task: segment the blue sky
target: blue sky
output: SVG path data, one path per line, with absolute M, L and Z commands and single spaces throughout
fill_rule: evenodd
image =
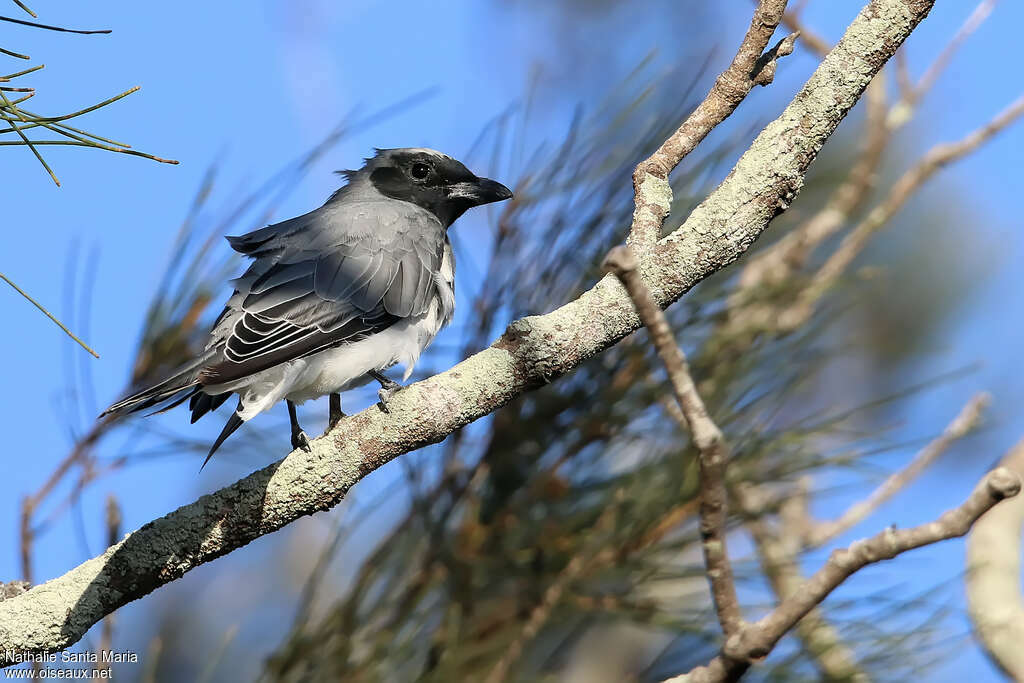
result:
M 573 105 L 598 99 L 599 87 L 623 75 L 655 46 L 665 68 L 703 57 L 709 44 L 719 45 L 712 68 L 721 69 L 749 21 L 750 3 L 732 0 L 713 11 L 695 0 L 682 5 L 700 21 L 722 28 L 690 44 L 678 44 L 672 24 L 647 19 L 610 41 L 588 41 L 588 27 L 630 26 L 628 17 L 609 15 L 592 24 L 565 22 L 532 2 L 450 0 L 445 3 L 386 2 L 314 2 L 131 3 L 127 1 L 35 7 L 42 21 L 80 28 L 113 28 L 110 36 L 71 36 L 0 25 L 0 45 L 31 55 L 48 68 L 32 77 L 35 111 L 64 113 L 138 84 L 142 91 L 81 121 L 85 129 L 127 141 L 144 151 L 181 160 L 177 167 L 91 150 L 49 148 L 45 154 L 64 184 L 56 189 L 26 148 L 2 148 L 5 232 L 0 269 L 59 314 L 65 299 L 65 267 L 72 243 L 98 254 L 89 323 L 76 326 L 103 358 L 92 362 L 98 402 L 106 404 L 123 390 L 143 313 L 158 283 L 175 232 L 209 165 L 221 166 L 214 206 L 226 204 L 235 187 L 250 188 L 318 142 L 349 112 L 370 113 L 431 86 L 436 93 L 412 109 L 339 143 L 277 209 L 276 218 L 286 218 L 318 205 L 338 184 L 332 170 L 354 166 L 376 146 L 432 146 L 457 155 L 467 151 L 484 123 L 521 97 L 539 61 L 556 64 L 545 72 L 548 99 L 539 103 L 532 139 L 557 138 Z M 860 528 L 865 533 L 897 520 L 903 527 L 929 519 L 965 496 L 984 468 L 1024 433 L 1018 353 L 1024 342 L 1019 314 L 1024 272 L 1014 266 L 1024 255 L 1019 204 L 1024 126 L 1016 126 L 942 176 L 919 201 L 951 189 L 978 223 L 964 227 L 958 239 L 971 239 L 997 255 L 976 274 L 980 284 L 941 335 L 942 343 L 916 368 L 921 378 L 978 361 L 981 370 L 915 399 L 900 434 L 923 438 L 940 430 L 976 388 L 996 395 L 989 426 Z M 0 401 L 10 479 L 0 505 L 0 579 L 18 576 L 16 532 L 20 496 L 36 488 L 68 450 L 68 425 L 82 422 L 63 413 L 64 363 L 71 342 L 16 294 L 0 287 L 7 334 L 0 336 L 0 353 L 8 359 Z M 1022 82 L 1004 60 L 1024 19 L 1023 4 L 1004 1 L 960 52 L 921 108 L 910 151 L 963 136 L 1014 99 Z M 118 492 L 128 528 L 134 528 L 264 464 L 260 462 L 217 461 L 199 477 L 192 458 L 167 458 L 119 473 L 91 488 L 82 503 L 93 551 L 99 549 L 103 499 L 108 491 Z M 854 583 L 900 580 L 924 587 L 956 575 L 962 566 L 962 544 L 954 541 L 864 573 Z M 957 28 L 975 3 L 940 3 L 908 44 L 911 72 L 918 75 Z M 742 110 L 764 119 L 775 115 L 815 66 L 815 60 L 800 50 L 782 64 L 775 85 L 751 94 Z M 50 578 L 86 559 L 67 514 L 36 547 L 37 575 Z M 809 24 L 834 41 L 862 3 L 848 0 L 814 0 L 805 15 Z M 996 680 L 987 662 L 969 644 L 941 673 L 947 679 Z M 572 74 L 557 70 L 558 50 L 583 50 L 588 58 Z M 216 572 L 203 570 L 183 590 L 216 590 Z M 487 240 L 479 219 L 463 231 L 470 248 Z M 819 511 L 824 515 L 840 510 L 848 500 L 839 496 Z M 220 425 L 197 425 L 198 437 L 212 437 Z M 372 497 L 375 482 L 369 480 L 357 495 Z M 10 73 L 23 63 L 0 56 Z M 257 559 L 265 545 L 239 551 Z M 306 520 L 312 538 L 324 523 Z M 893 455 L 893 464 L 909 458 L 909 450 Z

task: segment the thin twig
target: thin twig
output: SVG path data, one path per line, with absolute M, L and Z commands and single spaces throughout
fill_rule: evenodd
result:
M 26 75 L 45 68 L 45 64 L 41 64 L 39 65 L 0 77 L 0 81 L 8 81 L 21 76 Z
M 870 538 L 857 541 L 846 548 L 833 551 L 826 563 L 792 595 L 761 620 L 745 626 L 728 640 L 722 652 L 706 665 L 669 680 L 673 683 L 707 683 L 738 680 L 754 660 L 767 656 L 782 637 L 834 590 L 857 571 L 871 564 L 894 558 L 902 553 L 941 541 L 965 535 L 981 516 L 1001 501 L 1017 495 L 1021 488 L 1021 478 L 1010 470 L 1000 467 L 988 473 L 962 505 L 948 511 L 934 521 L 907 529 L 888 528 Z
M 10 127 L 14 129 L 25 145 L 27 145 L 58 187 L 60 186 L 60 182 L 53 171 L 42 157 L 40 153 L 13 119 L 9 120 Z M 17 107 L 14 106 L 0 88 L 0 99 L 2 99 L 6 109 L 12 112 L 21 120 L 28 123 L 24 116 Z M 51 316 L 50 317 L 56 322 L 56 319 Z M 64 328 L 69 335 L 72 334 Z
M 791 11 L 787 11 L 783 17 L 782 24 L 792 32 L 799 33 L 802 45 L 808 48 L 819 57 L 825 57 L 831 48 L 831 45 L 823 38 L 813 31 L 809 30 L 800 18 L 799 8 L 795 8 Z
M 811 529 L 808 543 L 813 546 L 821 546 L 854 527 L 913 481 L 945 452 L 956 441 L 962 438 L 977 427 L 980 422 L 982 412 L 990 401 L 990 395 L 981 393 L 971 398 L 940 436 L 928 444 L 906 467 L 890 476 L 865 499 L 852 505 L 836 520 L 829 522 L 820 522 Z
M 100 355 L 80 339 L 43 306 L 2 273 L 0 273 L 0 278 L 6 282 L 20 294 L 41 311 L 65 332 L 70 337 L 92 355 L 98 359 Z
M 14 52 L 0 47 L 0 53 L 16 58 L 27 60 L 31 59 L 30 56 L 19 53 Z
M 39 16 L 20 0 L 12 0 L 16 5 L 27 13 L 34 18 Z
M 787 0 L 760 0 L 746 34 L 730 65 L 717 79 L 703 100 L 672 135 L 646 160 L 637 165 L 633 175 L 635 206 L 628 244 L 646 250 L 658 240 L 663 222 L 671 207 L 672 195 L 667 176 L 708 134 L 734 111 L 755 85 L 767 85 L 773 80 L 777 59 L 792 52 L 796 34 L 788 36 L 767 54 L 762 54 L 784 14 Z
M 65 130 L 87 137 L 116 146 L 126 148 L 131 148 L 131 145 L 82 130 L 63 123 L 49 124 L 43 122 L 39 123 L 33 123 L 22 127 L 22 130 L 27 130 L 39 127 L 44 127 L 66 136 Z M 22 111 L 32 117 L 33 122 L 39 119 L 26 110 L 22 109 Z M 0 134 L 13 132 L 13 129 L 0 129 Z M 88 141 L 84 141 L 83 146 L 94 146 Z M 80 138 L 69 136 L 77 141 L 82 142 Z M 16 104 L 23 100 L 12 101 L 12 104 Z M 35 141 L 37 145 L 40 141 Z
M 814 275 L 809 284 L 778 318 L 779 330 L 791 330 L 803 323 L 812 313 L 816 304 L 823 294 L 837 283 L 845 271 L 866 246 L 872 236 L 892 219 L 918 189 L 938 171 L 972 152 L 1024 114 L 1024 94 L 989 122 L 957 142 L 936 145 L 919 162 L 896 181 L 886 198 L 867 215 L 844 239 L 839 246 Z
M 723 631 L 728 636 L 740 628 L 742 617 L 726 545 L 726 494 L 724 472 L 729 453 L 722 433 L 709 415 L 690 375 L 685 356 L 676 342 L 663 312 L 653 299 L 638 270 L 638 263 L 630 248 L 621 246 L 611 249 L 604 261 L 604 267 L 618 277 L 632 300 L 641 321 L 648 331 L 659 357 L 664 364 L 677 401 L 689 428 L 693 441 L 699 452 L 701 480 L 700 499 L 700 528 L 706 568 L 711 585 L 713 599 Z
M 804 479 L 798 485 L 798 490 L 787 497 L 780 507 L 780 528 L 776 532 L 763 517 L 765 507 L 761 487 L 744 482 L 733 487 L 732 493 L 742 512 L 749 518 L 746 525 L 752 536 L 759 562 L 771 588 L 780 603 L 798 590 L 805 580 L 799 565 L 799 554 L 804 548 L 803 540 L 810 525 L 807 503 L 808 480 Z M 868 680 L 858 665 L 854 652 L 842 640 L 838 631 L 818 609 L 814 609 L 796 625 L 796 633 L 824 679 L 860 683 Z M 663 401 L 666 412 L 684 429 L 688 429 L 685 418 L 676 403 Z
M 61 32 L 65 32 L 79 34 L 109 34 L 113 31 L 109 29 L 99 30 L 83 30 L 71 29 L 13 18 L 5 16 L 0 16 L 0 21 L 4 21 L 8 22 L 32 27 Z
M 54 117 L 44 117 L 36 115 L 30 112 L 24 112 L 31 116 L 34 121 L 54 123 L 71 119 L 93 111 L 108 105 L 136 92 L 140 89 L 140 86 L 135 86 L 96 104 L 74 112 L 65 115 Z
M 178 161 L 169 159 L 165 159 L 146 153 L 105 144 L 97 141 L 100 137 L 89 134 L 95 140 L 88 140 L 83 137 L 71 132 L 69 126 L 58 127 L 43 121 L 40 125 L 68 138 L 73 141 L 85 146 L 128 155 L 137 156 L 168 164 L 177 165 Z M 32 144 L 52 144 L 59 141 L 33 141 Z M 0 113 L 0 119 L 14 125 L 12 120 Z
M 889 115 L 887 125 L 891 128 L 898 127 L 909 119 L 915 106 L 934 84 L 942 72 L 948 65 L 954 53 L 979 26 L 988 18 L 998 0 L 981 0 L 950 41 L 927 69 L 917 84 L 908 89 L 902 89 L 900 101 L 893 107 Z
M 782 603 L 800 590 L 806 580 L 801 570 L 799 562 L 809 521 L 807 498 L 809 479 L 798 481 L 797 489 L 788 496 L 779 508 L 779 524 L 774 528 L 757 508 L 756 498 L 763 496 L 756 484 L 733 487 L 734 498 L 745 513 L 752 513 L 746 525 L 752 537 L 760 566 L 778 602 Z M 814 608 L 795 625 L 795 633 L 818 669 L 823 680 L 863 683 L 870 680 L 858 664 L 855 652 L 844 642 L 837 628 L 829 622 L 819 608 Z

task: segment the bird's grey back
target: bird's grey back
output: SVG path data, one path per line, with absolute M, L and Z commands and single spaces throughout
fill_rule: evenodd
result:
M 280 358 L 283 349 L 294 349 L 300 357 L 331 344 L 358 338 L 392 324 L 396 320 L 425 313 L 436 290 L 434 277 L 440 266 L 446 237 L 444 227 L 433 214 L 411 203 L 385 198 L 365 183 L 353 182 L 319 209 L 229 240 L 234 249 L 254 259 L 244 274 L 233 282 L 236 290 L 214 328 L 210 346 L 223 348 L 228 361 L 247 364 L 250 372 L 260 358 Z M 329 337 L 341 331 L 340 338 Z

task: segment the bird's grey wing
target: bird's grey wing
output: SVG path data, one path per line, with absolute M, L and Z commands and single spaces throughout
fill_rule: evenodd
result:
M 433 275 L 440 266 L 444 241 L 443 227 L 431 216 L 417 212 L 403 212 L 395 202 L 377 202 L 325 217 L 306 214 L 307 227 L 291 225 L 286 229 L 274 226 L 234 239 L 231 246 L 244 245 L 257 259 L 236 283 L 236 291 L 214 330 L 214 343 L 223 348 L 223 359 L 203 370 L 203 382 L 209 384 L 222 383 L 245 377 L 278 364 L 345 343 L 356 341 L 387 328 L 402 318 L 426 313 L 435 289 Z

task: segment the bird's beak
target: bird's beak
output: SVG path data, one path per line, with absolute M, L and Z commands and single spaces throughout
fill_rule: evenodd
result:
M 473 206 L 477 206 L 494 202 L 502 201 L 513 197 L 512 191 L 502 184 L 486 178 L 478 178 L 474 180 L 452 184 L 448 188 L 448 199 L 460 199 L 469 201 Z

